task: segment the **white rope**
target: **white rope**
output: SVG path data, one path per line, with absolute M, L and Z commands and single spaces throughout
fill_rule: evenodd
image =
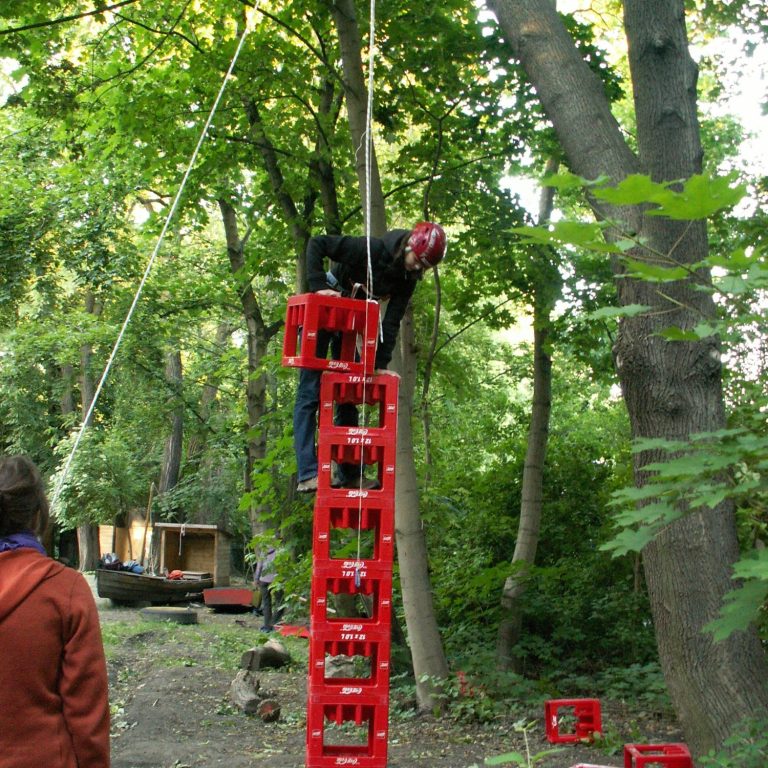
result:
M 367 337 L 369 316 L 368 312 L 373 290 L 372 257 L 371 253 L 372 173 L 372 161 L 373 139 L 372 133 L 374 88 L 376 0 L 370 0 L 368 60 L 368 89 L 365 134 L 365 188 L 367 264 L 365 330 Z M 362 522 L 362 493 L 358 493 L 357 560 L 360 562 Z M 360 471 L 359 491 L 362 491 L 365 463 L 364 464 L 365 436 L 361 434 Z M 366 423 L 366 382 L 369 372 L 364 364 L 363 375 L 363 389 L 362 420 L 364 427 Z M 379 318 L 378 332 L 381 327 Z
M 94 411 L 98 399 L 141 295 L 165 237 L 171 221 L 177 209 L 186 185 L 208 131 L 240 54 L 247 35 L 255 27 L 255 19 L 260 0 L 257 0 L 254 6 L 247 14 L 245 28 L 241 36 L 236 50 L 187 167 L 179 188 L 165 221 L 157 242 L 151 255 L 133 300 L 114 345 L 70 453 L 55 488 L 50 505 L 53 511 L 57 502 L 71 467 L 72 462 Z

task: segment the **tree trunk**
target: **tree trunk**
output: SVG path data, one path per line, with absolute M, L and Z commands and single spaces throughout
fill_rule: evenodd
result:
M 406 623 L 416 681 L 418 706 L 422 710 L 434 710 L 439 704 L 435 682 L 447 678 L 448 669 L 434 613 L 428 567 L 426 542 L 420 516 L 418 482 L 416 474 L 413 446 L 412 423 L 416 370 L 416 354 L 413 332 L 412 307 L 409 308 L 401 326 L 400 337 L 402 376 L 399 399 L 396 481 L 396 542 Z M 366 212 L 366 191 L 368 184 L 363 155 L 367 126 L 367 100 L 360 55 L 361 43 L 353 0 L 337 0 L 332 7 L 342 49 L 347 109 L 353 146 L 359 149 L 356 158 L 362 205 Z M 370 228 L 372 236 L 381 236 L 386 230 L 384 199 L 372 144 L 370 151 L 371 165 L 370 189 L 371 205 Z
M 182 396 L 183 383 L 181 353 L 176 349 L 166 354 L 165 379 L 172 393 L 173 405 L 170 414 L 170 432 L 165 442 L 158 488 L 160 494 L 170 491 L 175 487 L 179 480 L 182 454 L 184 406 Z
M 60 366 L 60 372 L 62 383 L 62 388 L 59 402 L 62 415 L 66 415 L 74 413 L 75 409 L 75 405 L 73 392 L 74 372 L 74 368 L 72 364 L 67 363 Z
M 79 570 L 84 571 L 90 571 L 95 570 L 98 564 L 99 556 L 98 525 L 87 523 L 77 527 L 77 535 L 79 551 Z M 87 415 L 95 394 L 95 387 L 91 369 L 91 363 L 92 349 L 90 343 L 84 343 L 80 349 L 80 363 L 81 373 L 79 382 L 80 386 L 82 419 L 88 426 L 92 420 L 92 416 Z M 92 291 L 86 291 L 85 298 L 85 311 L 98 317 L 101 312 L 101 305 L 97 303 Z
M 269 340 L 276 334 L 281 324 L 266 325 L 249 279 L 245 275 L 245 261 L 243 251 L 243 242 L 239 235 L 235 210 L 229 202 L 223 198 L 218 201 L 222 217 L 231 269 L 239 283 L 241 300 L 247 331 L 247 346 L 248 376 L 246 386 L 246 408 L 248 416 L 248 437 L 246 451 L 246 483 L 248 487 L 254 464 L 266 456 L 266 434 L 262 420 L 266 410 L 266 375 L 261 367 Z M 267 525 L 265 508 L 257 505 L 251 508 L 251 528 L 254 535 L 262 533 Z
M 355 0 L 331 0 L 331 8 L 339 39 L 342 57 L 346 104 L 359 187 L 365 222 L 369 225 L 372 236 L 381 236 L 386 230 L 386 212 L 373 139 L 368 134 L 367 116 L 368 112 L 368 91 L 364 76 L 361 56 L 362 42 L 357 20 Z M 370 180 L 368 176 L 367 159 L 370 166 Z M 370 222 L 367 214 L 370 205 Z M 365 142 L 369 142 L 367 154 Z
M 420 410 L 424 440 L 424 486 L 426 491 L 431 481 L 432 471 L 431 428 L 431 415 L 429 399 L 429 392 L 432 370 L 439 340 L 439 330 L 442 302 L 442 293 L 438 267 L 434 268 L 435 295 L 434 316 L 429 346 L 426 357 L 423 376 Z
M 522 672 L 521 659 L 513 654 L 519 640 L 522 630 L 523 606 L 522 598 L 527 588 L 529 566 L 534 564 L 538 544 L 542 512 L 543 474 L 548 438 L 548 430 L 551 407 L 551 359 L 547 349 L 549 330 L 549 315 L 547 311 L 545 322 L 538 321 L 534 312 L 534 369 L 533 396 L 528 441 L 523 472 L 520 513 L 517 537 L 512 562 L 515 571 L 505 580 L 501 600 L 501 616 L 497 639 L 497 664 L 500 669 Z
M 701 169 L 701 149 L 696 109 L 696 68 L 688 53 L 683 0 L 624 0 L 625 20 L 636 112 L 639 160 L 624 142 L 599 81 L 583 61 L 547 0 L 491 0 L 506 38 L 531 79 L 556 130 L 573 172 L 589 179 L 605 174 L 618 181 L 633 171 L 647 172 L 657 181 L 687 178 Z M 717 615 L 724 595 L 733 588 L 730 569 L 739 552 L 732 504 L 726 502 L 716 509 L 689 514 L 666 528 L 642 552 L 660 656 L 667 684 L 688 742 L 696 756 L 720 745 L 743 718 L 768 711 L 768 666 L 755 630 L 735 634 L 718 644 L 701 628 Z M 687 280 L 659 286 L 622 278 L 617 282 L 621 304 L 643 303 L 654 308 L 648 314 L 621 321 L 615 349 L 616 364 L 628 410 L 633 436 L 686 439 L 693 433 L 716 430 L 724 424 L 719 345 L 715 338 L 693 343 L 670 343 L 657 334 L 671 324 L 687 329 L 715 314 L 711 299 Z M 618 217 L 656 252 L 672 254 L 678 263 L 691 264 L 707 256 L 705 224 L 669 221 L 659 217 L 642 217 L 641 210 L 615 210 L 592 203 L 597 215 Z M 640 486 L 645 480 L 642 465 L 663 455 L 637 455 L 634 476 Z
M 259 148 L 273 193 L 282 211 L 285 220 L 290 230 L 297 256 L 296 283 L 298 293 L 305 292 L 307 288 L 306 264 L 304 257 L 309 236 L 309 231 L 305 222 L 309 219 L 310 211 L 305 211 L 305 217 L 301 216 L 295 203 L 288 191 L 275 148 L 267 135 L 256 102 L 248 99 L 245 103 L 245 108 L 250 127 L 250 134 Z M 237 226 L 233 208 L 231 218 L 235 228 L 235 235 Z
M 219 376 L 209 375 L 203 386 L 200 400 L 199 413 L 199 422 L 203 429 L 193 430 L 187 449 L 187 462 L 194 462 L 205 448 L 207 435 L 210 430 L 208 426 L 209 419 L 219 390 Z M 228 340 L 233 330 L 231 325 L 227 322 L 220 322 L 216 329 L 214 345 L 217 361 L 224 354 Z
M 533 394 L 527 447 L 523 471 L 519 526 L 512 562 L 514 571 L 506 580 L 502 591 L 500 623 L 497 638 L 497 664 L 500 669 L 522 673 L 521 659 L 513 653 L 522 632 L 523 606 L 522 598 L 527 588 L 529 566 L 534 564 L 538 545 L 542 511 L 544 465 L 548 441 L 551 406 L 551 357 L 549 351 L 549 339 L 551 332 L 551 313 L 556 297 L 559 293 L 559 275 L 556 268 L 546 269 L 548 254 L 545 250 L 540 256 L 541 264 L 534 267 L 533 302 L 533 323 L 534 333 L 533 356 Z M 554 188 L 544 188 L 541 194 L 538 224 L 545 225 L 549 222 L 553 206 Z M 551 159 L 547 166 L 547 175 L 557 173 L 558 163 Z
M 410 305 L 401 325 L 400 337 L 401 365 L 401 379 L 399 392 L 396 483 L 396 542 L 403 602 L 416 682 L 417 703 L 421 711 L 433 711 L 441 704 L 438 698 L 439 682 L 448 678 L 448 667 L 434 611 L 428 564 L 426 536 L 420 514 L 418 478 L 416 474 L 412 430 L 416 373 L 416 352 L 413 323 L 413 309 Z

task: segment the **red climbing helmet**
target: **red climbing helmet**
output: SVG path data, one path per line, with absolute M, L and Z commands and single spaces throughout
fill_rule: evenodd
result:
M 427 269 L 435 266 L 443 259 L 446 249 L 446 233 L 440 225 L 430 222 L 419 222 L 413 228 L 408 241 L 408 246 L 413 252 L 420 264 Z

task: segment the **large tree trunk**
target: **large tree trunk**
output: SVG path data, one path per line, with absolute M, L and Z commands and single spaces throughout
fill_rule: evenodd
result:
M 531 79 L 556 130 L 572 170 L 587 179 L 609 174 L 616 182 L 633 171 L 647 172 L 657 181 L 687 178 L 701 169 L 701 149 L 696 110 L 696 68 L 688 53 L 683 0 L 625 0 L 624 9 L 636 111 L 639 160 L 626 146 L 597 77 L 587 68 L 548 0 L 491 0 L 506 38 Z M 768 667 L 756 631 L 737 633 L 718 644 L 701 628 L 717 615 L 724 595 L 734 587 L 729 574 L 739 551 L 732 505 L 726 502 L 716 509 L 691 513 L 666 528 L 643 553 L 660 657 L 671 696 L 692 751 L 698 756 L 721 744 L 744 717 L 768 711 Z M 622 321 L 615 349 L 616 364 L 628 410 L 633 436 L 686 439 L 693 433 L 715 430 L 724 424 L 719 348 L 715 338 L 686 344 L 665 342 L 657 333 L 671 324 L 688 329 L 715 313 L 710 298 L 687 281 L 658 286 L 621 278 L 618 283 L 621 304 L 643 303 L 654 308 L 648 314 Z M 705 225 L 642 216 L 640 210 L 614 210 L 593 205 L 598 216 L 608 214 L 620 219 L 656 252 L 672 253 L 677 262 L 691 264 L 707 256 Z M 642 465 L 662 455 L 638 455 L 634 472 L 637 484 L 645 482 Z
M 529 566 L 534 564 L 538 545 L 542 511 L 544 466 L 548 441 L 551 406 L 551 357 L 549 351 L 549 339 L 551 332 L 551 313 L 560 288 L 559 274 L 555 266 L 545 269 L 549 254 L 545 251 L 540 254 L 542 265 L 533 271 L 536 276 L 533 288 L 533 394 L 527 447 L 523 471 L 519 526 L 512 563 L 515 570 L 506 580 L 502 591 L 500 623 L 497 638 L 497 663 L 500 669 L 522 672 L 521 659 L 513 653 L 521 635 L 523 618 L 523 596 L 527 588 Z M 551 217 L 555 190 L 551 187 L 541 191 L 538 225 L 546 225 Z M 558 163 L 550 159 L 547 168 L 547 174 L 557 173 Z
M 98 525 L 87 523 L 77 527 L 77 532 L 79 555 L 79 567 L 81 571 L 92 571 L 97 567 L 99 558 Z M 80 365 L 81 371 L 79 380 L 80 386 L 82 418 L 88 426 L 92 420 L 88 413 L 95 394 L 95 387 L 91 367 L 92 349 L 90 343 L 81 344 L 80 355 Z M 96 301 L 92 291 L 87 291 L 85 295 L 85 311 L 98 317 L 102 308 Z

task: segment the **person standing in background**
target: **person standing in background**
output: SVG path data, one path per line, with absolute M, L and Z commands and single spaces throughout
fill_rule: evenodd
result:
M 275 562 L 277 551 L 275 547 L 269 547 L 265 555 L 258 559 L 254 576 L 255 583 L 259 586 L 261 597 L 261 607 L 263 614 L 263 625 L 260 630 L 266 632 L 273 632 L 275 623 L 279 621 L 282 615 L 282 611 L 279 607 L 273 611 L 273 601 L 278 604 L 282 599 L 282 594 L 273 588 L 273 583 L 276 577 Z

